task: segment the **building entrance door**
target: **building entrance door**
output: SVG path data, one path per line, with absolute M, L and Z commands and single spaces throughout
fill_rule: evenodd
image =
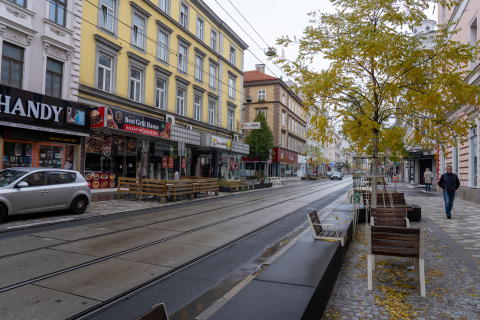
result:
M 420 160 L 420 169 L 418 173 L 419 175 L 419 184 L 424 185 L 425 185 L 424 172 L 425 174 L 426 168 L 429 168 L 431 172 L 432 170 L 432 160 L 430 159 L 424 159 Z

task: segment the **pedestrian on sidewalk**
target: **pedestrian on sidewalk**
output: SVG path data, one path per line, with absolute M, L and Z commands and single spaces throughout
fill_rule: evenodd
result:
M 447 218 L 450 219 L 451 217 L 451 210 L 453 206 L 456 190 L 460 187 L 460 182 L 457 175 L 452 172 L 452 166 L 447 164 L 446 170 L 447 172 L 442 175 L 438 184 L 443 190 L 443 195 L 445 203 L 445 207 Z
M 425 185 L 426 189 L 426 193 L 430 193 L 430 189 L 432 182 L 433 177 L 433 173 L 427 168 L 424 174 Z

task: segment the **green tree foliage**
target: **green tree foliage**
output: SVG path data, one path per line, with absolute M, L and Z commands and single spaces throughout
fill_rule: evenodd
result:
M 334 131 L 340 129 L 343 135 L 354 147 L 357 154 L 371 153 L 375 155 L 388 146 L 392 155 L 401 153 L 404 143 L 430 149 L 439 144 L 447 145 L 453 142 L 453 136 L 465 137 L 470 124 L 462 119 L 448 121 L 448 115 L 464 105 L 478 105 L 480 89 L 477 85 L 469 85 L 465 79 L 471 74 L 468 63 L 478 58 L 479 50 L 475 45 L 463 44 L 449 38 L 459 30 L 454 30 L 455 21 L 439 26 L 433 33 L 413 36 L 409 33 L 426 18 L 424 12 L 432 5 L 451 7 L 454 3 L 450 1 L 431 2 L 426 0 L 330 0 L 336 8 L 335 14 L 315 12 L 309 14 L 311 25 L 304 30 L 303 38 L 297 41 L 286 36 L 277 40 L 277 44 L 285 46 L 299 45 L 299 55 L 295 61 L 289 61 L 283 56 L 273 58 L 297 84 L 296 90 L 300 90 L 309 98 L 305 102 L 311 117 L 312 130 L 308 133 L 309 137 L 323 143 L 332 141 Z M 399 123 L 407 123 L 413 130 L 407 135 L 391 129 L 394 119 Z M 319 56 L 332 62 L 327 70 L 315 70 L 313 62 Z M 426 47 L 422 41 L 429 41 L 432 45 Z
M 263 112 L 259 112 L 253 122 L 261 122 L 261 128 L 256 130 L 250 130 L 249 135 L 245 138 L 245 142 L 249 145 L 250 154 L 249 152 L 249 158 L 255 159 L 256 158 L 260 161 L 266 161 L 269 157 L 269 150 L 273 150 L 273 143 L 274 137 Z

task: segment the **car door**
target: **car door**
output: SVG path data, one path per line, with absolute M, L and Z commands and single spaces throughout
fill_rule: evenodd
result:
M 74 195 L 76 191 L 77 184 L 75 183 L 76 179 L 76 174 L 71 172 L 61 171 L 53 171 L 53 170 L 49 172 L 50 176 L 50 183 L 49 187 L 50 195 L 50 203 L 49 208 L 52 210 L 57 210 L 66 209 L 69 207 Z
M 25 182 L 29 185 L 22 188 L 14 187 L 12 191 L 12 203 L 13 211 L 17 213 L 21 213 L 45 211 L 49 209 L 49 203 L 50 195 L 47 188 L 48 174 L 44 171 L 27 174 L 20 182 Z

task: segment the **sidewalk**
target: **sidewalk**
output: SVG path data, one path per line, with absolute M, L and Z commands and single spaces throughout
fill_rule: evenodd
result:
M 480 206 L 461 200 L 455 200 L 451 220 L 446 219 L 443 197 L 437 193 L 425 194 L 424 190 L 411 188 L 406 194 L 406 198 L 422 207 L 422 222 L 411 222 L 412 227 L 426 229 L 426 248 L 425 269 L 427 298 L 421 297 L 418 283 L 414 281 L 414 272 L 406 268 L 412 264 L 407 258 L 377 256 L 377 269 L 374 273 L 372 291 L 367 290 L 367 273 L 365 225 L 361 224 L 359 231 L 348 252 L 322 319 L 418 319 L 422 320 L 443 319 L 480 319 L 480 244 L 478 244 L 480 224 Z

